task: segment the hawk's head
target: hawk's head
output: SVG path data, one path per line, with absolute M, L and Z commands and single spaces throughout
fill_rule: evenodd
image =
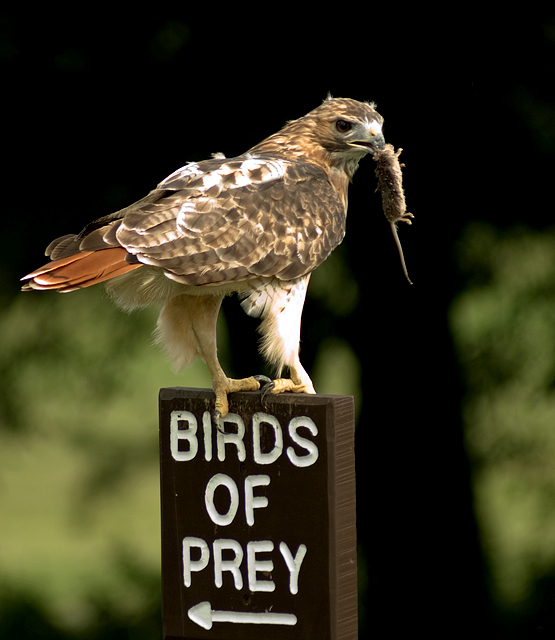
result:
M 375 109 L 373 104 L 365 102 L 359 102 L 351 99 L 335 98 L 330 97 L 319 107 L 308 114 L 305 118 L 314 122 L 314 133 L 320 143 L 327 150 L 334 155 L 338 154 L 359 158 L 369 153 L 373 154 L 376 150 L 384 148 L 385 142 L 382 131 L 383 118 Z
M 268 138 L 253 149 L 259 152 L 268 151 L 289 157 L 304 157 L 313 161 L 342 168 L 351 178 L 360 159 L 366 155 L 384 147 L 385 143 L 382 131 L 383 118 L 375 109 L 374 104 L 343 98 L 328 98 L 318 107 L 299 119 L 291 121 L 279 132 Z

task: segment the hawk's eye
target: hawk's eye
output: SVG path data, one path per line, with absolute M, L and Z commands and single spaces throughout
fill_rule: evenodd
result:
M 345 133 L 349 131 L 352 127 L 351 123 L 348 122 L 344 120 L 337 120 L 336 122 L 336 126 L 337 130 L 341 133 Z

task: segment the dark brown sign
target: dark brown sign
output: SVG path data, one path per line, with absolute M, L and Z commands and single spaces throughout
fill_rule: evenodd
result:
M 357 594 L 354 448 L 354 410 L 352 397 L 287 394 L 262 398 L 259 393 L 237 393 L 230 395 L 230 414 L 217 422 L 213 419 L 214 395 L 210 390 L 168 388 L 160 390 L 160 432 L 162 531 L 162 613 L 165 639 L 266 640 L 355 640 L 357 636 Z

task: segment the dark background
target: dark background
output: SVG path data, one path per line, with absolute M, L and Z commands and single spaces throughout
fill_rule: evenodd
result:
M 539 628 L 554 629 L 555 609 L 549 600 L 509 622 L 498 612 L 487 589 L 488 579 L 474 517 L 460 414 L 463 392 L 447 326 L 447 306 L 463 284 L 453 257 L 453 245 L 467 222 L 482 218 L 501 228 L 520 220 L 537 229 L 552 223 L 553 124 L 545 114 L 554 101 L 555 18 L 541 13 L 491 16 L 454 10 L 354 8 L 350 5 L 313 8 L 305 13 L 279 7 L 264 12 L 215 8 L 170 10 L 162 4 L 121 15 L 81 7 L 73 13 L 51 11 L 0 13 L 0 59 L 2 72 L 3 170 L 2 202 L 4 226 L 0 270 L 4 299 L 18 295 L 18 278 L 39 265 L 45 245 L 55 236 L 78 231 L 89 221 L 133 202 L 179 166 L 219 150 L 232 157 L 318 105 L 326 95 L 375 101 L 385 120 L 385 140 L 403 149 L 405 189 L 415 225 L 399 229 L 413 286 L 406 283 L 375 189 L 372 160 L 363 162 L 350 191 L 348 229 L 341 253 L 360 289 L 357 311 L 345 318 L 310 302 L 304 311 L 302 357 L 309 371 L 322 337 L 335 334 L 350 342 L 362 365 L 363 404 L 357 431 L 358 528 L 360 543 L 368 563 L 369 587 L 361 609 L 361 637 L 404 637 L 418 629 L 430 637 L 451 637 L 452 633 L 488 631 L 491 637 L 531 637 Z M 242 334 L 245 317 L 236 305 L 225 305 L 232 336 Z M 251 353 L 234 362 L 234 369 L 260 369 L 254 342 Z M 112 637 L 157 637 L 119 629 Z

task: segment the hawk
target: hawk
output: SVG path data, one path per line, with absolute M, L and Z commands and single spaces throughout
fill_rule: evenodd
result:
M 261 350 L 266 360 L 278 370 L 278 377 L 266 387 L 271 392 L 315 393 L 312 381 L 299 360 L 301 316 L 310 275 L 342 241 L 345 233 L 348 186 L 362 158 L 384 148 L 383 119 L 372 103 L 328 97 L 320 106 L 299 119 L 294 120 L 240 156 L 228 159 L 220 153 L 205 161 L 188 163 L 166 178 L 144 198 L 119 211 L 91 222 L 78 234 L 65 235 L 51 242 L 45 253 L 52 261 L 24 277 L 23 290 L 54 290 L 68 292 L 103 282 L 118 305 L 129 310 L 157 304 L 162 306 L 156 329 L 156 340 L 180 368 L 189 366 L 197 356 L 207 363 L 216 397 L 214 410 L 223 418 L 228 412 L 228 394 L 236 391 L 260 389 L 260 376 L 233 380 L 224 373 L 217 356 L 216 322 L 224 295 L 238 293 L 243 308 L 250 316 L 260 317 Z M 280 377 L 286 366 L 290 377 Z

